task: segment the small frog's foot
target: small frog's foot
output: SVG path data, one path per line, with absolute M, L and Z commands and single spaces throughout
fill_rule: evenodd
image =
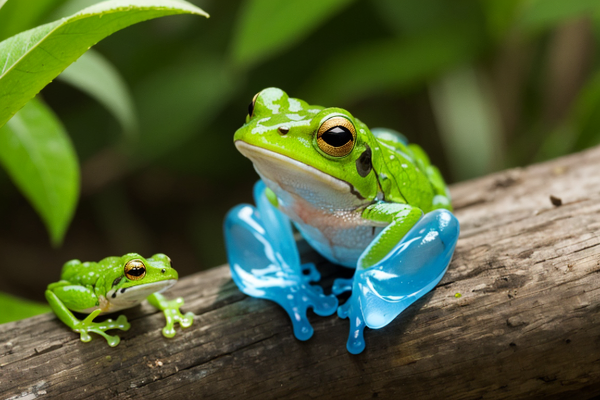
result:
M 183 315 L 182 314 L 179 309 L 184 303 L 184 299 L 180 297 L 170 301 L 166 301 L 166 307 L 163 311 L 165 317 L 166 323 L 165 327 L 162 330 L 163 335 L 168 338 L 174 337 L 176 333 L 175 324 L 178 323 L 184 329 L 189 327 L 193 324 L 194 314 L 190 312 Z
M 277 303 L 285 309 L 293 323 L 295 336 L 300 340 L 307 340 L 312 336 L 313 330 L 306 315 L 307 309 L 312 308 L 317 315 L 326 316 L 335 313 L 338 303 L 334 295 L 324 295 L 321 287 L 308 284 L 321 278 L 313 264 L 300 265 L 300 260 L 289 219 L 270 204 L 264 195 L 264 184 L 260 181 L 255 187 L 256 208 L 249 205 L 240 205 L 232 209 L 226 216 L 224 229 L 229 263 L 233 280 L 241 291 L 250 296 L 271 300 Z
M 346 278 L 338 278 L 334 280 L 334 281 L 332 289 L 332 293 L 337 296 L 352 290 L 352 286 L 353 284 L 354 278 L 344 279 Z
M 88 342 L 92 340 L 92 337 L 88 334 L 91 332 L 95 333 L 105 338 L 110 347 L 116 347 L 120 342 L 119 336 L 106 334 L 105 331 L 113 329 L 118 329 L 126 331 L 131 327 L 125 316 L 121 314 L 116 320 L 108 319 L 102 322 L 93 322 L 93 319 L 101 313 L 101 310 L 95 310 L 73 328 L 73 331 L 80 333 L 80 339 L 84 342 Z

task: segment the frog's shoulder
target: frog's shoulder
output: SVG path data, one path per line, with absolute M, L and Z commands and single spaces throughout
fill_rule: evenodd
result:
M 374 128 L 371 132 L 376 137 L 377 141 L 384 144 L 388 149 L 393 150 L 401 155 L 421 170 L 424 170 L 430 163 L 429 159 L 427 155 L 420 146 L 409 142 L 407 138 L 402 134 L 394 130 L 385 128 Z
M 439 208 L 451 209 L 449 195 L 446 185 L 439 171 L 431 162 L 425 151 L 417 144 L 409 143 L 405 136 L 394 130 L 382 128 L 375 128 L 371 132 L 384 149 L 384 154 L 396 154 L 397 162 L 389 164 L 392 174 L 398 176 L 402 182 L 397 182 L 399 194 L 409 203 L 420 206 L 426 212 L 432 209 Z M 393 185 L 389 191 L 393 200 L 395 192 Z M 412 182 L 411 186 L 405 187 L 407 182 Z

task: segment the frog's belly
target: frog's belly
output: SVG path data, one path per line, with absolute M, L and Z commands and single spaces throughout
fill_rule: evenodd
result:
M 303 223 L 295 222 L 295 225 L 307 242 L 319 253 L 333 263 L 339 264 L 346 267 L 355 268 L 358 260 L 362 253 L 383 229 L 382 227 L 364 226 L 358 226 L 351 228 L 341 229 L 333 227 L 322 227 L 318 228 Z

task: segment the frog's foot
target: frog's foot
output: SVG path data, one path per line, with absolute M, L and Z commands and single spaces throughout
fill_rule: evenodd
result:
M 162 330 L 163 335 L 168 338 L 174 337 L 176 333 L 174 326 L 177 322 L 183 329 L 190 327 L 193 323 L 194 315 L 192 312 L 188 312 L 182 315 L 179 309 L 184 303 L 184 299 L 180 297 L 170 301 L 166 301 L 166 306 L 163 310 L 166 322 L 165 326 Z
M 351 297 L 338 311 L 338 315 L 342 318 L 350 317 L 352 325 L 347 345 L 348 350 L 355 354 L 365 349 L 362 331 L 365 325 L 372 329 L 378 329 L 388 324 L 410 305 L 434 288 L 446 272 L 455 248 L 459 232 L 459 224 L 453 214 L 445 210 L 434 210 L 423 217 L 390 252 L 386 257 L 368 269 L 357 269 L 355 273 Z
M 73 331 L 80 333 L 81 342 L 89 342 L 93 338 L 88 334 L 92 332 L 102 336 L 106 339 L 109 346 L 113 347 L 117 346 L 120 342 L 119 336 L 106 334 L 105 331 L 113 329 L 118 329 L 126 331 L 131 327 L 124 314 L 119 316 L 116 321 L 109 319 L 103 322 L 93 322 L 94 318 L 98 316 L 102 311 L 98 309 L 89 314 L 85 319 L 75 324 Z
M 346 346 L 348 351 L 352 354 L 359 354 L 364 350 L 365 346 L 364 333 L 365 323 L 364 318 L 359 305 L 355 302 L 348 301 L 338 308 L 338 316 L 343 319 L 349 318 L 350 326 L 349 334 Z
M 312 263 L 308 263 L 301 265 L 301 269 L 305 278 L 306 282 L 316 282 L 320 281 L 321 276 L 315 265 Z
M 337 278 L 336 280 L 335 278 L 332 288 L 332 293 L 336 295 L 336 296 L 352 290 L 354 278 L 344 279 L 346 278 Z
M 234 208 L 227 214 L 224 229 L 228 256 L 233 280 L 242 292 L 250 296 L 271 300 L 277 303 L 286 310 L 293 323 L 295 336 L 300 340 L 307 340 L 312 336 L 313 330 L 306 315 L 307 309 L 311 307 L 317 315 L 326 316 L 333 314 L 339 304 L 334 295 L 324 295 L 322 289 L 309 283 L 320 280 L 320 275 L 313 264 L 300 265 L 300 260 L 289 219 L 272 206 L 264 194 L 265 185 L 260 181 L 255 187 L 255 198 L 258 208 L 248 205 L 240 205 Z

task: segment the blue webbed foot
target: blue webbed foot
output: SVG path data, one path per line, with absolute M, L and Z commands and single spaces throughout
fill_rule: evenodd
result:
M 446 272 L 454 251 L 459 234 L 459 222 L 448 210 L 434 210 L 423 217 L 390 252 L 386 257 L 368 269 L 356 270 L 352 287 L 352 294 L 348 301 L 338 309 L 338 315 L 342 318 L 349 317 L 351 326 L 347 346 L 349 352 L 355 354 L 362 352 L 365 346 L 363 331 L 365 326 L 376 330 L 388 324 L 410 305 L 434 288 Z M 348 282 L 339 281 L 338 290 L 347 289 Z
M 277 303 L 286 310 L 292 321 L 295 335 L 299 340 L 308 340 L 313 334 L 313 330 L 305 313 L 310 306 L 317 315 L 325 316 L 332 315 L 338 307 L 337 297 L 330 295 L 324 295 L 321 287 L 309 284 L 320 279 L 320 275 L 313 264 L 300 265 L 300 259 L 289 219 L 270 204 L 264 193 L 265 185 L 261 180 L 254 187 L 254 196 L 257 207 L 242 204 L 233 208 L 226 216 L 224 228 L 227 252 L 233 279 L 241 291 L 250 296 L 271 300 Z

